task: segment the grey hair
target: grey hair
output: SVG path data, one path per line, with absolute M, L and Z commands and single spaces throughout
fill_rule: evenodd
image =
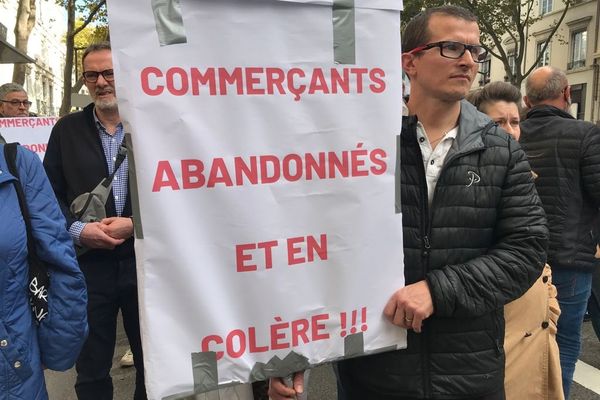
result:
M 104 50 L 108 50 L 111 51 L 111 45 L 109 41 L 101 41 L 103 42 L 94 43 L 90 45 L 85 49 L 83 54 L 82 57 L 82 70 L 83 68 L 84 60 L 90 53 Z
M 15 83 L 7 83 L 0 86 L 0 100 L 4 100 L 7 94 L 14 92 L 26 92 L 23 86 L 19 84 Z
M 551 73 L 548 79 L 546 79 L 542 82 L 536 81 L 536 79 L 531 79 L 535 72 L 535 71 L 530 75 L 526 81 L 526 95 L 531 105 L 535 105 L 541 103 L 542 101 L 555 99 L 559 97 L 568 85 L 568 80 L 566 74 L 560 69 L 551 66 L 541 67 L 549 69 Z

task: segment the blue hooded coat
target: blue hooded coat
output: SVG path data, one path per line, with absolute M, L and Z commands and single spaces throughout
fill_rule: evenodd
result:
M 87 299 L 85 280 L 76 260 L 71 238 L 66 229 L 66 223 L 38 156 L 19 146 L 17 154 L 17 167 L 31 217 L 32 228 L 37 254 L 47 265 L 50 281 L 48 292 L 48 314 L 38 327 L 33 318 L 28 297 L 28 256 L 26 228 L 13 184 L 16 178 L 9 172 L 4 155 L 4 146 L 0 144 L 0 400 L 43 400 L 48 398 L 44 381 L 43 366 L 55 370 L 65 370 L 72 367 L 78 356 L 88 332 L 86 311 Z

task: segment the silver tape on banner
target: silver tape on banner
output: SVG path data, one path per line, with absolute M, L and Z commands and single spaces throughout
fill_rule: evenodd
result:
M 355 64 L 356 60 L 355 41 L 355 13 L 354 0 L 334 0 L 333 5 L 333 26 L 334 30 L 333 34 L 334 44 L 334 62 L 341 64 Z
M 160 45 L 165 46 L 174 44 L 187 43 L 187 39 L 183 22 L 180 0 L 152 0 L 151 4 L 154 14 L 156 30 L 158 35 Z
M 194 393 L 203 393 L 218 389 L 218 376 L 216 352 L 202 352 L 191 354 L 194 385 Z
M 400 150 L 401 136 L 397 134 L 396 139 L 396 151 L 397 157 L 395 169 L 395 213 L 400 215 L 401 211 L 401 186 L 400 175 L 401 177 L 400 168 Z
M 344 338 L 344 354 L 345 358 L 357 356 L 363 354 L 364 354 L 364 340 L 363 333 L 362 332 L 358 333 L 349 335 Z
M 257 362 L 252 369 L 250 376 L 250 381 L 254 381 L 265 380 L 272 377 L 279 377 L 291 375 L 292 373 L 308 369 L 310 365 L 308 358 L 292 351 L 283 360 L 276 356 L 272 357 L 267 363 L 263 363 Z
M 142 239 L 144 237 L 139 205 L 139 194 L 137 188 L 137 178 L 135 170 L 135 161 L 133 145 L 130 133 L 126 133 L 125 138 L 127 150 L 128 170 L 129 192 L 133 216 L 134 234 L 137 239 Z M 129 126 L 125 126 L 126 132 L 130 132 L 131 130 Z

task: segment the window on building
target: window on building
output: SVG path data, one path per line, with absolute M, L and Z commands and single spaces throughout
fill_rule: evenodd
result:
M 548 13 L 552 11 L 553 0 L 540 0 L 539 3 L 540 11 L 540 15 L 543 15 Z
M 567 64 L 567 69 L 574 69 L 584 67 L 586 62 L 587 36 L 587 31 L 583 31 L 573 32 L 571 35 L 571 61 Z
M 489 55 L 488 54 L 488 58 L 484 62 L 480 64 L 479 73 L 480 74 L 479 81 L 479 86 L 483 86 L 488 83 L 490 82 L 491 78 L 490 76 L 491 72 L 491 59 Z
M 508 56 L 508 63 L 512 74 L 515 74 L 517 70 L 516 59 L 515 53 L 509 53 Z
M 581 84 L 577 84 L 571 85 L 570 89 L 571 99 L 571 108 L 574 113 L 574 115 L 577 119 L 584 120 L 585 116 L 585 106 L 586 88 L 586 84 L 585 83 Z
M 537 66 L 539 67 L 544 66 L 546 66 L 550 64 L 550 45 L 549 43 L 547 47 L 545 50 L 542 55 L 539 59 Z M 536 56 L 538 56 L 541 54 L 546 42 L 539 42 L 538 41 L 537 46 Z

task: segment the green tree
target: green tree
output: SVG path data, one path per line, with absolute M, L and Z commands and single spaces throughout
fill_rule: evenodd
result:
M 529 27 L 542 18 L 535 9 L 539 4 L 538 0 L 407 0 L 404 4 L 405 8 L 402 17 L 403 25 L 423 9 L 444 4 L 452 4 L 461 6 L 470 10 L 478 17 L 482 44 L 487 48 L 491 55 L 503 63 L 506 79 L 514 85 L 520 88 L 522 82 L 537 66 L 544 52 L 564 19 L 573 0 L 561 0 L 565 7 L 551 25 L 548 35 L 540 52 L 529 66 L 523 66 L 527 44 Z M 515 67 L 511 68 L 511 60 L 514 60 Z
M 81 82 L 74 86 L 72 77 L 73 77 L 75 57 L 75 38 L 79 34 L 92 23 L 102 24 L 106 25 L 106 0 L 95 1 L 91 0 L 57 0 L 57 4 L 63 6 L 67 13 L 67 29 L 65 41 L 66 47 L 65 66 L 63 74 L 64 85 L 63 92 L 63 97 L 59 113 L 61 116 L 70 112 L 71 108 L 71 97 L 72 93 L 76 93 L 81 87 Z M 75 22 L 80 19 L 80 23 Z

